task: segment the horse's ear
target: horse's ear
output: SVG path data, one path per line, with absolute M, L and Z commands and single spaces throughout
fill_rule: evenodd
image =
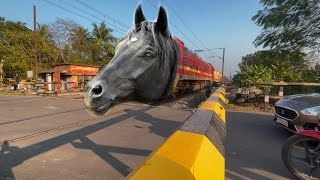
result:
M 160 6 L 157 20 L 156 25 L 156 29 L 160 32 L 167 37 L 170 37 L 170 34 L 168 28 L 168 21 L 167 14 L 165 10 L 162 6 Z
M 142 22 L 146 20 L 143 13 L 142 9 L 141 4 L 137 7 L 135 14 L 135 28 L 139 27 Z

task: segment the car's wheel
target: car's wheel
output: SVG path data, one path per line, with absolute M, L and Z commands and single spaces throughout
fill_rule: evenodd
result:
M 284 164 L 289 170 L 293 174 L 300 179 L 307 180 L 320 180 L 320 140 L 315 138 L 298 135 L 292 135 L 283 145 L 281 151 L 282 160 Z

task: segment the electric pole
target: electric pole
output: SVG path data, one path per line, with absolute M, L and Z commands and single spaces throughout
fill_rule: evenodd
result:
M 222 81 L 223 83 L 224 73 L 224 66 L 225 52 L 225 48 L 222 48 L 223 50 L 222 65 Z
M 34 24 L 34 43 L 35 59 L 35 76 L 37 80 L 37 66 L 38 62 L 36 61 L 38 61 L 37 50 L 37 46 L 36 31 L 36 7 L 34 4 L 33 8 Z
M 216 48 L 212 49 L 201 50 L 203 49 L 194 50 L 194 52 L 198 53 L 196 52 L 209 51 L 216 49 L 222 49 L 223 50 L 223 54 L 222 58 L 219 56 L 218 55 L 214 56 L 208 56 L 211 57 L 217 57 L 221 59 L 222 61 L 222 73 L 221 71 L 222 75 L 221 81 L 223 84 L 223 78 L 224 80 L 223 76 L 224 78 L 224 68 L 225 54 L 225 48 Z

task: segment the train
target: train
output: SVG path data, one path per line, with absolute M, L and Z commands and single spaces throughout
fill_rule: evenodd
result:
M 177 62 L 176 71 L 173 80 L 170 93 L 175 94 L 189 92 L 203 89 L 207 87 L 211 87 L 221 82 L 222 78 L 222 74 L 212 65 L 208 63 L 203 60 L 184 45 L 183 41 L 178 38 L 174 36 L 172 38 L 178 46 L 179 52 L 179 56 Z M 224 81 L 228 78 L 224 77 Z

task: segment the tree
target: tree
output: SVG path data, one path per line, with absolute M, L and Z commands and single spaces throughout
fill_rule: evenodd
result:
M 246 68 L 235 75 L 233 79 L 233 82 L 240 82 L 242 83 L 247 82 L 250 84 L 254 84 L 264 82 L 272 82 L 273 80 L 273 73 L 272 69 L 269 68 L 262 65 L 249 65 L 251 66 L 246 66 Z
M 39 36 L 40 39 L 44 39 L 46 42 L 50 44 L 54 44 L 53 38 L 53 34 L 50 30 L 48 25 L 44 24 L 41 24 L 37 23 L 37 32 Z
M 13 77 L 17 74 L 22 78 L 26 78 L 26 71 L 30 70 L 34 70 L 37 62 L 37 71 L 44 69 L 50 69 L 55 65 L 59 63 L 70 63 L 85 64 L 103 66 L 107 64 L 112 58 L 114 54 L 114 47 L 116 43 L 116 39 L 112 34 L 112 29 L 108 28 L 103 22 L 98 26 L 94 23 L 92 33 L 72 20 L 64 19 L 56 19 L 51 25 L 41 24 L 37 24 L 37 53 L 34 52 L 33 35 L 33 31 L 26 27 L 25 23 L 9 21 L 2 17 L 0 17 L 0 59 L 4 59 L 4 70 L 6 73 L 6 77 Z M 38 58 L 36 63 L 35 58 L 36 53 Z
M 112 29 L 107 27 L 106 26 L 105 22 L 101 22 L 99 26 L 95 23 L 91 24 L 93 25 L 93 30 L 92 32 L 94 44 L 91 45 L 92 53 L 92 57 L 96 64 L 100 66 L 103 66 L 107 64 L 111 59 L 114 54 L 115 48 L 115 47 L 117 40 L 111 33 L 112 33 Z
M 72 40 L 74 44 L 85 45 L 87 45 L 90 38 L 90 32 L 89 34 L 88 30 L 81 26 L 79 26 L 72 29 L 71 37 L 70 37 Z
M 239 64 L 240 71 L 245 71 L 247 66 L 257 65 L 261 65 L 268 68 L 273 70 L 273 75 L 274 81 L 285 81 L 289 82 L 296 81 L 301 81 L 303 80 L 302 76 L 302 72 L 308 69 L 309 62 L 306 59 L 304 53 L 287 51 L 288 50 L 275 51 L 277 50 L 268 50 L 266 51 L 258 51 L 252 54 L 247 54 L 249 55 L 244 56 Z
M 91 24 L 93 25 L 93 29 L 92 34 L 95 39 L 100 43 L 104 45 L 108 45 L 108 44 L 112 45 L 116 42 L 116 38 L 112 36 L 112 29 L 107 27 L 106 26 L 105 22 L 101 22 L 99 26 L 98 27 L 96 23 Z
M 50 24 L 49 28 L 53 35 L 53 39 L 56 43 L 58 47 L 63 49 L 66 46 L 64 45 L 72 44 L 71 41 L 70 37 L 74 29 L 80 25 L 78 24 L 74 21 L 69 19 L 65 19 L 57 18 L 54 22 Z
M 23 78 L 26 77 L 26 71 L 31 70 L 35 70 L 35 55 L 33 43 L 33 32 L 26 27 L 24 23 L 18 22 L 7 21 L 3 18 L 0 22 L 1 41 L 0 42 L 0 59 L 4 59 L 4 70 L 6 74 L 6 77 L 14 77 L 16 74 Z M 38 69 L 47 68 L 51 68 L 56 61 L 57 57 L 56 47 L 52 44 L 48 44 L 47 39 L 42 37 L 38 31 L 37 35 L 38 45 L 38 55 L 40 64 L 38 64 Z
M 60 56 L 61 60 L 65 63 L 70 62 L 71 60 L 69 55 L 71 54 L 73 42 L 72 43 L 72 38 L 70 38 L 73 31 L 76 27 L 81 26 L 74 21 L 69 19 L 64 19 L 58 18 L 52 23 L 51 23 L 49 27 L 51 32 L 52 32 L 54 42 L 59 49 L 60 51 Z
M 260 10 L 251 18 L 257 25 L 262 27 L 262 31 L 260 35 L 256 37 L 254 44 L 257 46 L 269 47 L 273 49 L 281 49 L 298 51 L 307 50 L 311 50 L 314 52 L 318 51 L 320 47 L 320 0 L 260 0 L 260 3 L 264 6 L 264 10 Z
M 117 40 L 111 33 L 113 32 L 111 28 L 106 27 L 106 26 L 105 22 L 101 22 L 99 27 L 96 23 L 91 24 L 93 25 L 93 29 L 92 33 L 93 37 L 98 45 L 102 45 L 103 47 L 107 52 L 108 53 L 112 53 L 114 52 L 115 44 L 117 41 Z
M 93 63 L 92 62 L 90 54 L 91 53 L 90 49 L 90 45 L 89 45 L 91 37 L 89 31 L 83 27 L 82 26 L 78 26 L 78 27 L 73 28 L 70 38 L 73 44 L 72 46 L 73 48 L 71 54 L 71 61 L 72 59 L 74 63 L 87 64 Z

